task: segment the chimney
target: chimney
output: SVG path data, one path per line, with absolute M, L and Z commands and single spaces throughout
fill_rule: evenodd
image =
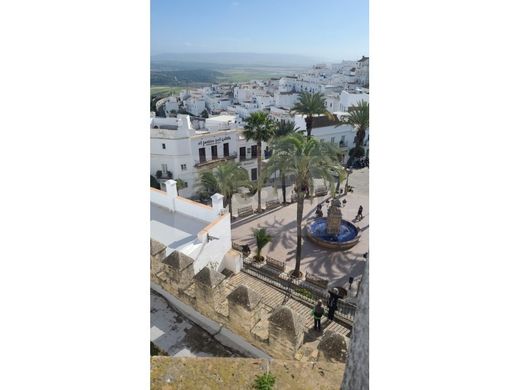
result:
M 224 196 L 218 193 L 215 193 L 215 194 L 211 196 L 212 203 L 213 213 L 215 216 L 219 215 L 219 214 L 222 209 L 224 209 L 223 202 Z
M 171 180 L 166 181 L 165 183 L 167 196 L 171 203 L 171 210 L 174 211 L 175 209 L 175 202 L 177 195 L 178 197 L 177 188 L 177 184 L 175 180 L 169 179 Z

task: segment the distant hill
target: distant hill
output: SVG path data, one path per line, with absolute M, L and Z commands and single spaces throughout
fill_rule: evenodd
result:
M 162 63 L 166 62 L 172 64 L 176 63 L 181 64 L 192 63 L 195 67 L 197 63 L 206 65 L 210 64 L 223 65 L 245 65 L 249 66 L 253 65 L 260 66 L 309 66 L 323 61 L 323 59 L 308 56 L 288 54 L 250 53 L 168 53 L 155 55 L 151 56 L 151 63 Z

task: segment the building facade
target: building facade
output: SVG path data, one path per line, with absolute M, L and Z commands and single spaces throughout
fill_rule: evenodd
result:
M 240 125 L 240 119 L 232 115 L 223 115 L 207 119 L 204 126 L 197 130 L 193 126 L 189 115 L 178 115 L 178 118 L 167 118 L 171 120 L 176 119 L 176 123 L 162 126 L 154 125 L 150 130 L 150 145 L 151 159 L 150 174 L 156 177 L 161 184 L 171 178 L 180 179 L 186 183 L 188 187 L 178 190 L 183 197 L 195 197 L 197 190 L 197 182 L 199 174 L 202 170 L 211 168 L 224 161 L 231 160 L 238 162 L 248 171 L 249 178 L 253 181 L 257 179 L 257 153 L 263 153 L 266 145 L 262 145 L 262 150 L 258 152 L 256 142 L 252 140 L 247 141 L 242 133 L 243 129 Z

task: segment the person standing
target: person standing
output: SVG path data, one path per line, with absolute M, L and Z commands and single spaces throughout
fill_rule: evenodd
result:
M 328 309 L 327 318 L 331 321 L 335 320 L 334 319 L 334 314 L 337 309 L 337 305 L 339 297 L 339 293 L 337 288 L 333 288 L 332 291 L 329 291 L 329 297 L 327 305 Z
M 321 331 L 321 318 L 324 314 L 324 310 L 323 305 L 321 299 L 319 299 L 312 312 L 314 319 L 314 330 Z

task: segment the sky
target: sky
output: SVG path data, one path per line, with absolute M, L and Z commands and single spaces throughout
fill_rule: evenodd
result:
M 320 58 L 324 60 L 357 60 L 363 55 L 368 56 L 368 0 L 151 0 L 151 54 L 198 52 L 243 52 L 297 54 Z

